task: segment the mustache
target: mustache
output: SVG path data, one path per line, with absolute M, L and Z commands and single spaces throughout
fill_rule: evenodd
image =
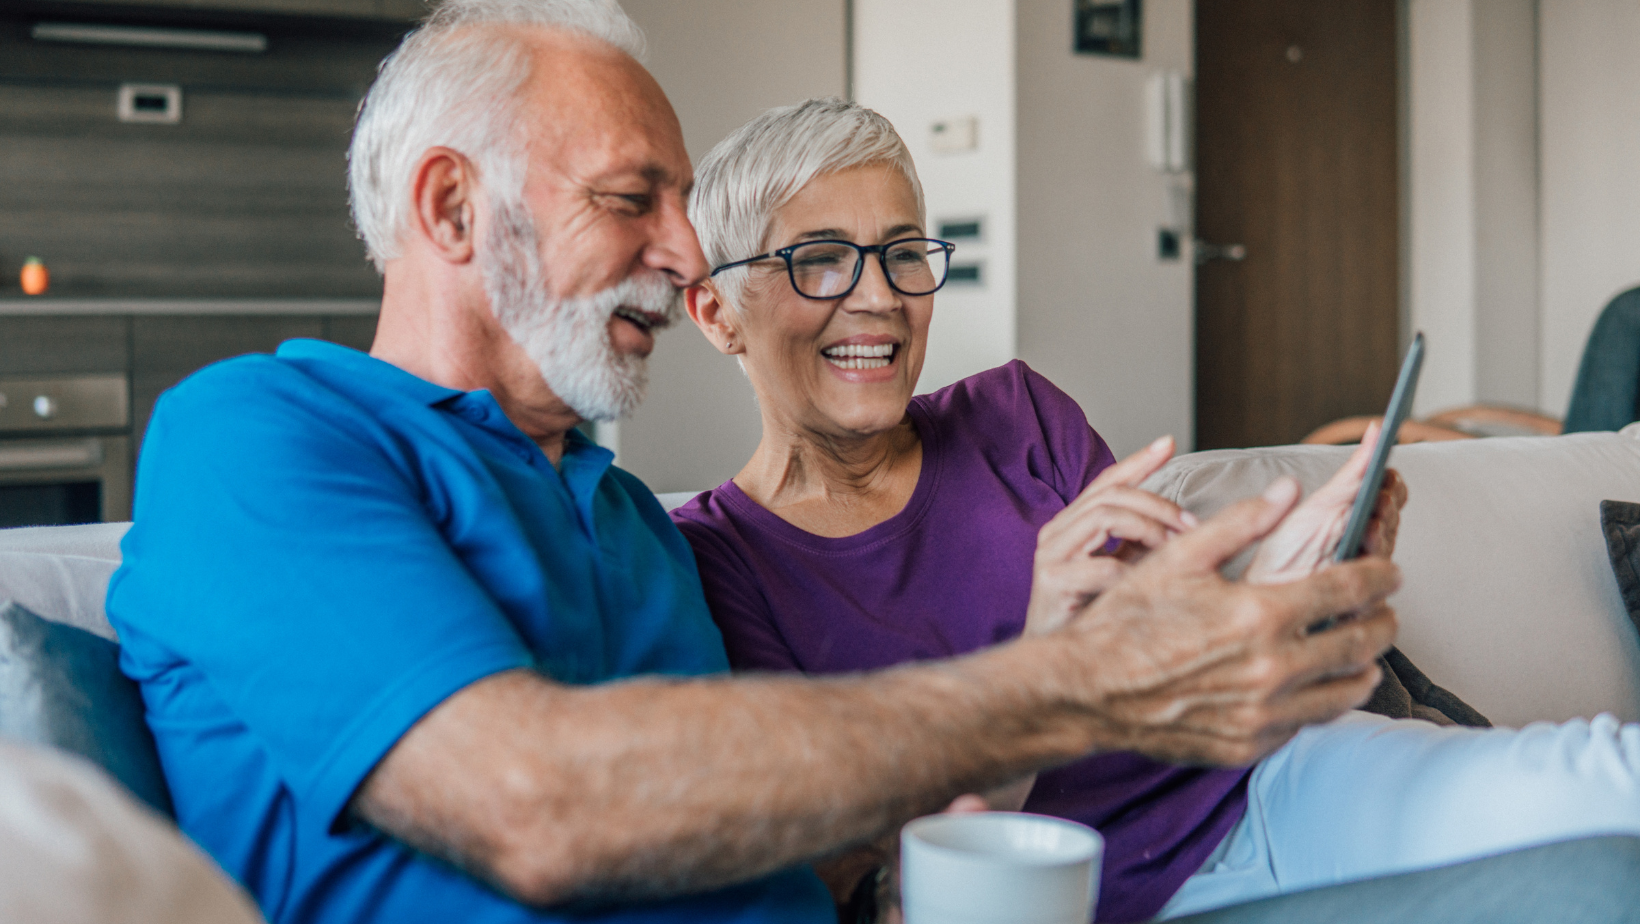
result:
M 651 270 L 634 273 L 615 285 L 576 301 L 582 302 L 572 308 L 608 320 L 609 316 L 620 312 L 629 316 L 634 311 L 641 314 L 644 325 L 656 331 L 671 327 L 683 317 L 683 291 L 675 286 L 660 272 Z

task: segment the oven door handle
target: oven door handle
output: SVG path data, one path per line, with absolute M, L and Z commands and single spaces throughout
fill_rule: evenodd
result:
M 8 445 L 0 440 L 0 472 L 15 472 L 54 469 L 83 469 L 100 467 L 104 461 L 104 452 L 101 440 L 94 439 L 20 442 Z

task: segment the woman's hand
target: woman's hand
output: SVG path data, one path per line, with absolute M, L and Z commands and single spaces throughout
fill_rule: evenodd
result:
M 876 901 L 877 913 L 876 924 L 903 924 L 900 888 L 898 839 L 897 833 L 894 837 L 894 849 L 889 853 L 887 861 L 878 877 Z M 996 805 L 990 798 L 1000 790 L 994 790 L 984 795 L 968 794 L 957 797 L 942 813 L 962 814 L 989 811 L 1011 811 L 1018 810 Z M 1028 779 L 1034 782 L 1034 774 Z
M 814 864 L 816 871 L 827 885 L 841 913 L 853 897 L 855 889 L 865 887 L 865 879 L 870 876 L 876 911 L 875 924 L 902 924 L 899 872 L 899 831 L 895 830 L 868 845 L 837 857 L 822 859 Z M 966 794 L 958 797 L 940 812 L 957 814 L 991 811 L 1019 811 L 1037 775 L 1031 775 L 980 794 Z
M 1347 525 L 1348 518 L 1381 429 L 1378 424 L 1372 424 L 1347 462 L 1328 482 L 1303 501 L 1261 545 L 1244 577 L 1250 583 L 1285 583 L 1305 577 L 1323 568 L 1331 559 Z M 1389 558 L 1393 553 L 1399 522 L 1399 514 L 1409 495 L 1405 483 L 1393 469 L 1387 471 L 1363 542 L 1363 554 Z
M 1104 470 L 1079 496 L 1040 530 L 1033 569 L 1033 584 L 1024 633 L 1038 634 L 1056 629 L 1089 604 L 1099 594 L 1119 580 L 1126 568 L 1173 536 L 1197 526 L 1196 518 L 1176 505 L 1137 486 L 1171 459 L 1174 448 L 1172 437 L 1163 437 L 1139 452 Z

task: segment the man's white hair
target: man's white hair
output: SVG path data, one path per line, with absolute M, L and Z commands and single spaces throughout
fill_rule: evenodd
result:
M 711 150 L 700 163 L 689 210 L 707 260 L 713 267 L 767 252 L 774 214 L 816 177 L 866 165 L 887 164 L 899 168 L 911 185 L 919 221 L 926 221 L 923 191 L 911 155 L 890 121 L 871 109 L 835 97 L 812 99 L 796 105 L 770 109 L 729 135 Z M 742 294 L 745 273 L 733 270 L 714 278 L 732 310 Z
M 474 162 L 487 193 L 501 201 L 515 201 L 522 195 L 525 168 L 523 142 L 517 131 L 517 93 L 530 75 L 530 57 L 519 41 L 495 26 L 538 26 L 584 34 L 640 58 L 645 47 L 642 33 L 614 0 L 447 0 L 382 63 L 379 75 L 362 102 L 349 153 L 349 183 L 354 222 L 378 271 L 402 253 L 402 238 L 411 208 L 410 184 L 415 165 L 429 148 L 446 145 Z

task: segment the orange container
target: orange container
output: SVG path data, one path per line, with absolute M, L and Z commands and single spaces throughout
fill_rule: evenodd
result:
M 21 286 L 25 294 L 35 296 L 44 294 L 49 287 L 49 272 L 41 260 L 37 257 L 28 257 L 21 271 L 20 278 Z

